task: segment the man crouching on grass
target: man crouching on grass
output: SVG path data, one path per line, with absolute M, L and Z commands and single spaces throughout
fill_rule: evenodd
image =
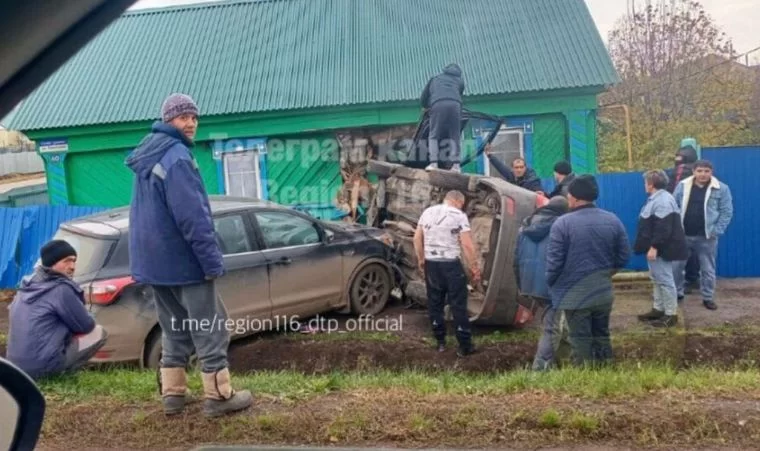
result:
M 10 306 L 10 326 L 7 351 L 7 358 L 34 379 L 77 370 L 84 366 L 106 342 L 107 335 L 104 329 L 96 323 L 85 307 L 85 301 L 82 289 L 72 279 L 76 266 L 77 252 L 67 241 L 53 239 L 41 248 L 41 264 L 29 278 L 25 279 Z

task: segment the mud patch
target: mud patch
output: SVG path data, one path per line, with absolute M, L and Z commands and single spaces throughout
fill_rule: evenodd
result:
M 440 353 L 424 340 L 371 341 L 359 339 L 350 341 L 314 340 L 281 338 L 277 339 L 264 339 L 232 346 L 229 353 L 230 365 L 233 370 L 241 372 L 268 370 L 274 371 L 289 370 L 311 374 L 323 374 L 335 371 L 361 371 L 370 369 L 399 370 L 414 370 L 432 372 L 444 370 L 477 373 L 497 372 L 528 368 L 532 365 L 538 341 L 532 340 L 488 343 L 480 346 L 475 354 L 462 358 L 456 355 L 454 341 L 445 352 Z M 658 334 L 654 336 L 613 336 L 613 346 L 616 362 L 667 362 L 682 368 L 705 364 L 718 368 L 760 368 L 760 353 L 755 345 L 760 339 L 760 334 L 704 336 L 700 334 L 674 333 L 668 335 Z

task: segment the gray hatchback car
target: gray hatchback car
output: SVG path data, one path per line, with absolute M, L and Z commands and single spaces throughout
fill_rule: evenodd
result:
M 217 235 L 223 253 L 226 272 L 217 282 L 218 292 L 229 316 L 227 321 L 213 320 L 191 327 L 227 327 L 234 339 L 268 330 L 292 330 L 303 326 L 301 322 L 329 311 L 371 316 L 385 309 L 398 274 L 392 261 L 394 253 L 389 234 L 382 230 L 361 225 L 319 220 L 311 216 L 271 202 L 225 196 L 209 196 Z M 150 288 L 136 282 L 130 277 L 128 247 L 129 207 L 123 207 L 77 219 L 60 225 L 55 238 L 68 240 L 79 252 L 74 280 L 84 288 L 86 299 L 98 323 L 108 330 L 109 340 L 91 362 L 117 362 L 138 361 L 143 367 L 157 368 L 161 352 L 161 334 Z

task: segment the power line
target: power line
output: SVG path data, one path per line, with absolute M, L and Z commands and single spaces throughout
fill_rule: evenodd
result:
M 674 83 L 680 82 L 693 77 L 712 70 L 716 68 L 732 62 L 738 59 L 749 55 L 759 50 L 760 50 L 760 46 L 743 53 L 727 59 L 726 60 L 693 73 L 652 88 L 644 91 L 633 94 L 633 96 L 638 96 L 643 95 L 649 92 L 657 91 L 661 88 L 672 85 Z M 611 103 L 605 104 L 598 106 L 601 108 L 613 105 L 619 102 L 615 102 Z

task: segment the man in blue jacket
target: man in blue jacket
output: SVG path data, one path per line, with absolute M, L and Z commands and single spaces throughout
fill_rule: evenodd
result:
M 718 309 L 714 297 L 716 274 L 716 261 L 719 238 L 724 235 L 733 217 L 733 202 L 730 187 L 713 176 L 713 166 L 709 161 L 701 160 L 695 163 L 693 170 L 694 175 L 683 180 L 676 187 L 674 197 L 681 211 L 681 218 L 686 237 L 689 255 L 696 255 L 699 260 L 701 293 L 704 307 L 710 310 Z M 685 273 L 686 261 L 676 263 L 675 280 L 679 299 L 684 297 Z
M 54 240 L 45 244 L 40 251 L 41 263 L 30 277 L 24 279 L 10 307 L 7 358 L 34 379 L 77 370 L 84 366 L 106 342 L 107 335 L 104 329 L 96 323 L 85 307 L 85 300 L 81 287 L 72 280 L 75 271 L 77 254 L 75 250 L 67 241 Z
M 430 117 L 429 148 L 430 164 L 426 169 L 449 169 L 456 172 L 460 172 L 461 137 L 462 103 L 462 97 L 465 85 L 462 76 L 462 69 L 456 64 L 450 64 L 444 68 L 442 73 L 431 78 L 424 88 L 420 99 L 423 109 L 429 110 Z
M 231 386 L 227 357 L 230 333 L 223 325 L 227 318 L 225 309 L 218 297 L 214 281 L 224 273 L 223 257 L 216 236 L 208 197 L 191 149 L 197 128 L 199 111 L 194 101 L 185 94 L 172 94 L 162 105 L 162 122 L 154 123 L 152 131 L 128 157 L 126 163 L 135 174 L 130 213 L 129 248 L 132 277 L 137 281 L 152 286 L 155 297 L 158 319 L 163 333 L 160 386 L 165 414 L 176 414 L 184 409 L 187 386 L 185 369 L 194 349 L 201 363 L 204 392 L 204 413 L 208 416 L 217 416 L 247 408 L 253 404 L 250 391 L 234 391 Z
M 547 255 L 547 282 L 550 288 L 553 307 L 564 312 L 567 321 L 574 363 L 604 363 L 612 359 L 612 349 L 610 341 L 609 321 L 614 298 L 612 276 L 625 266 L 630 256 L 631 250 L 624 226 L 615 215 L 597 207 L 594 203 L 598 196 L 598 186 L 593 175 L 580 175 L 568 186 L 568 200 L 571 211 L 556 220 L 551 229 Z

